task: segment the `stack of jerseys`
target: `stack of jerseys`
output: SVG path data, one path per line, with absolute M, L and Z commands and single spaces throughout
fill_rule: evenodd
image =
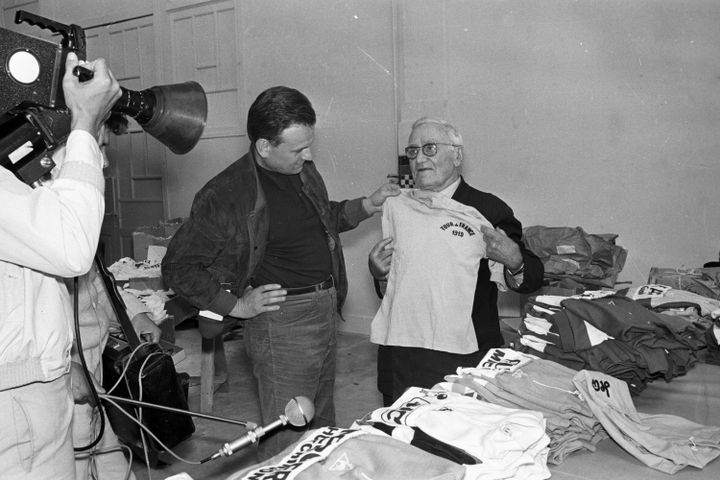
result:
M 623 269 L 627 256 L 627 250 L 616 244 L 617 234 L 589 234 L 580 227 L 559 227 L 531 226 L 523 229 L 523 239 L 528 248 L 540 258 L 543 264 L 546 278 L 553 283 L 566 283 L 583 285 L 592 288 L 613 288 L 619 274 Z
M 695 336 L 687 336 L 684 323 L 679 330 L 674 317 L 654 312 L 636 301 L 612 291 L 597 291 L 569 297 L 553 296 L 542 296 L 531 297 L 525 308 L 525 316 L 519 327 L 520 339 L 516 349 L 547 359 L 555 361 L 575 370 L 587 369 L 603 372 L 626 382 L 632 394 L 637 394 L 644 390 L 649 382 L 659 378 L 669 381 L 677 376 L 684 374 L 697 363 L 696 351 L 700 345 L 695 340 Z
M 707 363 L 715 365 L 720 365 L 720 319 L 717 319 L 714 325 L 706 331 L 706 343 L 707 347 L 706 354 L 704 361 Z
M 645 414 L 637 412 L 630 396 L 626 383 L 600 372 L 582 370 L 574 377 L 574 383 L 607 432 L 621 447 L 648 466 L 668 474 L 673 474 L 688 466 L 703 468 L 711 461 L 720 456 L 720 427 L 699 424 L 679 416 L 664 414 Z
M 572 381 L 577 372 L 555 362 L 505 348 L 491 349 L 476 368 L 458 368 L 457 375 L 447 375 L 445 383 L 435 386 L 466 394 L 471 392 L 484 401 L 510 408 L 520 408 L 541 412 L 546 420 L 546 432 L 550 439 L 548 459 L 549 464 L 560 465 L 569 454 L 579 451 L 595 452 L 597 443 L 608 436 Z
M 697 293 L 659 284 L 649 284 L 638 287 L 625 289 L 617 292 L 642 304 L 653 311 L 666 314 L 665 318 L 671 315 L 677 331 L 699 350 L 705 347 L 703 361 L 712 364 L 720 365 L 720 347 L 718 343 L 720 336 L 720 300 Z
M 411 387 L 390 407 L 377 409 L 356 423 L 364 428 L 381 431 L 437 456 L 465 465 L 466 479 L 487 480 L 514 479 L 538 480 L 550 478 L 547 462 L 549 439 L 545 432 L 545 421 L 541 413 L 522 409 L 511 409 L 440 388 L 426 389 Z
M 648 283 L 667 285 L 673 288 L 694 293 L 711 299 L 720 300 L 720 268 L 716 267 L 696 268 L 675 268 L 651 267 L 648 277 Z
M 713 319 L 720 318 L 720 300 L 703 296 L 695 293 L 674 288 L 666 285 L 656 284 L 649 284 L 620 290 L 618 294 L 626 296 L 642 304 L 647 308 L 656 312 L 675 316 L 691 324 L 697 329 L 704 330 L 713 325 Z

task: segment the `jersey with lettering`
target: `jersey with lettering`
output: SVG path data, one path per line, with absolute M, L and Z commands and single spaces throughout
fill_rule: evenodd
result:
M 386 293 L 371 326 L 371 341 L 376 344 L 424 348 L 462 354 L 477 352 L 478 345 L 471 317 L 475 289 L 480 262 L 486 255 L 486 247 L 481 230 L 483 225 L 493 228 L 489 221 L 474 208 L 460 203 L 439 193 L 420 190 L 408 190 L 386 200 L 383 207 L 382 225 L 383 237 L 393 237 L 393 251 Z M 491 279 L 505 289 L 502 264 L 490 261 Z
M 451 446 L 475 459 L 473 463 L 464 463 L 467 470 L 466 479 L 488 480 L 495 479 L 509 479 L 538 480 L 550 478 L 547 462 L 550 439 L 546 432 L 546 422 L 542 413 L 522 408 L 509 408 L 443 389 L 425 389 L 411 386 L 390 407 L 375 409 L 364 419 L 375 424 L 380 423 L 395 427 L 392 436 L 401 440 L 411 435 L 406 427 L 416 428 L 442 443 Z

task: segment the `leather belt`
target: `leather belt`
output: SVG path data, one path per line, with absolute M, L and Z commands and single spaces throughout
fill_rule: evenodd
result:
M 297 295 L 315 292 L 319 291 L 326 290 L 334 286 L 333 276 L 318 284 L 313 285 L 304 287 L 285 288 L 288 296 Z

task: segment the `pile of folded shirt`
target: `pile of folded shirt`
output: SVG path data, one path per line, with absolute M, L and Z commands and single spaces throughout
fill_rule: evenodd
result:
M 639 302 L 613 291 L 589 291 L 568 297 L 542 295 L 531 297 L 525 308 L 525 315 L 519 327 L 520 339 L 516 349 L 560 363 L 575 370 L 587 369 L 603 372 L 627 382 L 631 393 L 637 394 L 644 390 L 649 382 L 661 378 L 667 381 L 685 373 L 697 363 L 697 349 L 703 345 L 697 343 L 695 336 L 679 335 L 672 327 L 672 318 L 649 309 Z
M 558 363 L 506 348 L 491 349 L 476 368 L 459 367 L 455 375 L 447 375 L 446 382 L 436 386 L 462 393 L 474 392 L 480 399 L 509 408 L 522 408 L 542 413 L 546 421 L 546 432 L 550 439 L 547 463 L 560 465 L 569 454 L 580 451 L 595 451 L 597 443 L 608 436 L 589 407 L 581 397 L 572 380 L 577 372 Z
M 355 424 L 385 433 L 435 455 L 465 465 L 467 479 L 545 479 L 551 477 L 547 465 L 549 438 L 545 432 L 545 419 L 541 413 L 524 409 L 512 409 L 441 388 L 425 389 L 412 386 L 390 407 L 376 409 Z
M 618 294 L 626 296 L 636 301 L 655 312 L 664 314 L 664 317 L 673 323 L 669 327 L 674 329 L 680 335 L 698 344 L 698 349 L 703 348 L 704 332 L 712 326 L 716 318 L 720 318 L 720 300 L 703 296 L 703 295 L 660 284 L 648 284 L 637 287 L 632 287 L 618 290 Z
M 574 377 L 574 382 L 583 397 L 608 433 L 622 448 L 649 467 L 672 475 L 688 466 L 701 469 L 720 455 L 720 427 L 700 424 L 679 416 L 666 414 L 644 414 L 636 410 L 626 384 L 615 378 L 600 372 L 582 370 Z

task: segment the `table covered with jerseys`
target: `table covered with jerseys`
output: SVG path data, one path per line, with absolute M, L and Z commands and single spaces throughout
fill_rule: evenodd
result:
M 678 304 L 670 289 L 651 288 L 580 296 L 567 303 L 561 298 L 532 298 L 513 345 L 491 350 L 477 367 L 460 367 L 431 389 L 411 388 L 390 407 L 376 409 L 346 428 L 328 427 L 308 431 L 303 438 L 270 460 L 234 473 L 230 479 L 328 479 L 332 478 L 373 479 L 508 479 L 656 479 L 667 478 L 720 479 L 720 367 L 707 356 L 707 339 L 720 337 L 718 326 L 688 321 L 663 313 L 657 318 L 644 315 L 659 305 Z M 711 318 L 706 314 L 719 304 L 682 295 L 682 301 L 695 300 L 695 320 Z M 628 363 L 633 351 L 636 364 L 632 374 L 614 372 L 608 359 Z M 592 319 L 575 319 L 572 312 L 593 310 Z M 622 329 L 615 323 L 616 316 L 630 316 Z M 642 299 L 647 310 L 635 310 Z M 674 301 L 663 303 L 662 295 Z M 590 302 L 578 307 L 575 301 Z

